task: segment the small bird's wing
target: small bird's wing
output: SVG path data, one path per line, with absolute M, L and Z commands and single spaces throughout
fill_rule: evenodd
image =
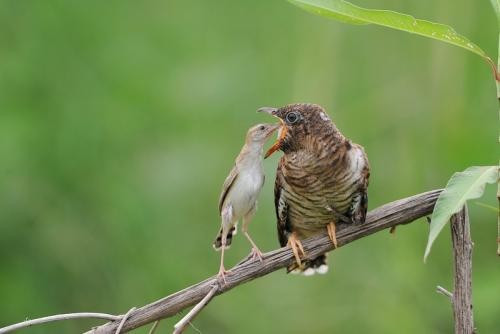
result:
M 277 170 L 276 176 L 274 193 L 275 197 L 275 209 L 277 217 L 277 229 L 279 242 L 282 247 L 286 246 L 288 242 L 288 237 L 291 232 L 291 227 L 289 222 L 288 211 L 288 204 L 284 195 L 282 180 L 283 180 L 282 161 L 280 160 Z
M 225 180 L 222 189 L 219 200 L 219 213 L 221 214 L 225 200 L 230 190 L 235 183 L 236 179 L 237 179 L 238 173 L 237 165 L 235 164 L 234 166 Z

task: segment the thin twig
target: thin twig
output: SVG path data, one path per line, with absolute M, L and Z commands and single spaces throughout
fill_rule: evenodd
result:
M 179 334 L 183 333 L 187 325 L 191 323 L 192 321 L 197 315 L 210 301 L 213 297 L 217 291 L 219 285 L 214 285 L 207 295 L 194 307 L 190 311 L 187 315 L 183 317 L 180 321 L 175 324 L 173 334 Z
M 115 332 L 115 334 L 120 334 L 123 326 L 125 322 L 133 311 L 137 308 L 135 307 L 133 307 L 124 315 L 123 316 L 118 327 Z
M 148 334 L 154 334 L 154 333 L 156 330 L 159 324 L 160 320 L 156 320 L 158 321 L 155 321 L 153 325 L 149 331 Z
M 197 333 L 202 334 L 201 330 L 200 330 L 195 326 L 194 325 L 191 321 L 189 324 L 191 328 L 197 332 Z
M 226 276 L 226 285 L 214 276 L 171 295 L 139 308 L 133 312 L 123 326 L 122 332 L 126 332 L 157 320 L 173 316 L 183 309 L 196 304 L 208 294 L 214 285 L 219 285 L 216 295 L 224 293 L 237 286 L 285 267 L 293 263 L 294 257 L 290 248 L 285 247 L 263 254 L 263 264 L 258 260 L 246 259 L 231 269 L 231 273 Z M 434 190 L 386 204 L 369 212 L 365 223 L 360 225 L 347 225 L 339 224 L 337 231 L 337 239 L 339 247 L 387 228 L 398 225 L 407 224 L 419 218 L 429 215 L 432 211 L 441 190 Z M 303 241 L 303 245 L 308 258 L 313 258 L 333 249 L 333 245 L 326 233 Z M 87 334 L 113 334 L 120 321 L 113 321 L 88 331 Z
M 453 298 L 453 294 L 451 292 L 440 286 L 437 286 L 436 288 L 436 292 L 441 294 L 450 298 Z
M 23 328 L 29 327 L 35 325 L 51 322 L 73 319 L 82 318 L 92 318 L 110 320 L 117 320 L 121 318 L 121 316 L 112 315 L 108 314 L 101 313 L 83 312 L 78 313 L 62 314 L 44 317 L 25 321 L 11 325 L 6 327 L 0 328 L 0 334 L 4 334 L 9 332 Z

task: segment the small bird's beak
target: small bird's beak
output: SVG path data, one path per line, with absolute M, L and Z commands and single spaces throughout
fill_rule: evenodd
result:
M 271 126 L 270 125 L 269 131 L 269 135 L 271 134 L 281 126 L 281 124 L 276 124 Z
M 281 148 L 282 141 L 285 137 L 287 133 L 287 128 L 284 122 L 281 118 L 276 115 L 278 108 L 272 107 L 262 107 L 257 110 L 257 112 L 263 112 L 273 116 L 279 119 L 280 123 L 279 125 L 280 127 L 277 140 L 276 141 L 269 149 L 266 153 L 264 157 L 265 158 L 267 158 L 275 152 Z
M 262 112 L 267 113 L 273 116 L 275 116 L 275 114 L 278 109 L 273 107 L 262 107 L 258 109 L 257 112 Z
M 264 159 L 268 158 L 268 157 L 281 148 L 282 141 L 285 137 L 287 133 L 287 127 L 286 127 L 284 122 L 280 118 L 280 124 L 279 124 L 275 126 L 280 128 L 276 142 L 269 148 L 264 157 Z

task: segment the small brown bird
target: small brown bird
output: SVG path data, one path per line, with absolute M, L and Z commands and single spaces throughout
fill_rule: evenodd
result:
M 281 246 L 290 245 L 296 258 L 296 264 L 289 266 L 288 271 L 298 271 L 308 275 L 327 272 L 326 254 L 302 261 L 300 255 L 305 256 L 300 240 L 321 233 L 326 230 L 335 247 L 337 247 L 335 223 L 361 223 L 365 221 L 368 200 L 367 192 L 370 170 L 368 160 L 363 148 L 343 136 L 321 106 L 313 104 L 293 104 L 278 108 L 265 107 L 258 110 L 279 118 L 282 124 L 277 141 L 266 154 L 266 158 L 277 150 L 282 150 L 284 154 L 278 164 L 275 186 L 275 201 L 278 235 Z
M 222 219 L 221 228 L 213 244 L 216 250 L 222 249 L 220 267 L 218 275 L 225 280 L 224 255 L 224 249 L 229 247 L 232 241 L 233 234 L 236 234 L 237 222 L 241 219 L 243 220 L 242 227 L 243 232 L 251 244 L 253 257 L 256 257 L 262 260 L 262 254 L 259 249 L 248 234 L 248 225 L 256 210 L 258 196 L 264 183 L 265 178 L 263 168 L 263 147 L 266 141 L 279 126 L 271 124 L 258 124 L 248 130 L 245 143 L 238 156 L 235 161 L 235 164 L 229 175 L 224 182 L 219 201 L 219 212 Z

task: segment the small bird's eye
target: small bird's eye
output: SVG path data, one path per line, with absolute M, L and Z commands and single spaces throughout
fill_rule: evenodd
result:
M 286 115 L 286 119 L 287 123 L 292 124 L 296 123 L 299 119 L 299 114 L 295 112 L 291 112 Z
M 263 126 L 262 124 L 259 128 L 259 130 L 263 131 L 265 128 L 264 124 Z

